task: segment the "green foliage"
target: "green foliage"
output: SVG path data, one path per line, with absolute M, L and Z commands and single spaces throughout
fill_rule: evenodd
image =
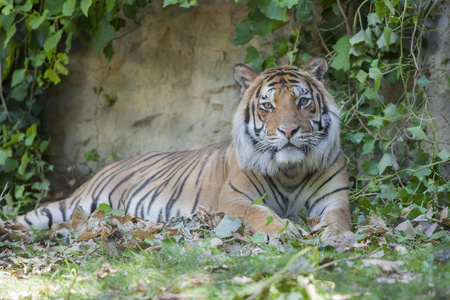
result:
M 329 79 L 329 90 L 341 106 L 342 128 L 342 141 L 347 154 L 352 191 L 352 200 L 357 214 L 367 215 L 373 210 L 392 223 L 400 215 L 416 216 L 431 208 L 435 217 L 439 211 L 439 206 L 449 206 L 449 182 L 439 174 L 443 164 L 449 161 L 448 151 L 440 149 L 439 133 L 427 106 L 426 87 L 433 82 L 421 72 L 422 42 L 426 20 L 430 13 L 430 1 L 420 2 L 407 2 L 379 0 L 367 1 L 347 1 L 342 8 L 339 1 L 322 1 L 312 14 L 313 10 L 310 1 L 298 1 L 291 3 L 294 7 L 294 18 L 290 20 L 274 13 L 267 13 L 267 1 L 255 1 L 247 3 L 251 9 L 248 17 L 239 23 L 236 32 L 235 44 L 245 44 L 257 36 L 265 45 L 272 45 L 272 49 L 261 51 L 252 46 L 247 47 L 245 63 L 251 63 L 256 72 L 285 63 L 302 67 L 313 55 L 327 53 L 330 62 Z M 396 99 L 384 92 L 388 89 L 400 91 Z M 270 21 L 264 21 L 264 30 L 254 30 L 264 18 Z M 344 11 L 355 11 L 352 15 L 343 14 Z M 275 26 L 269 26 L 270 22 L 277 22 Z M 278 1 L 272 1 L 272 6 L 276 6 Z
M 45 196 L 49 189 L 49 183 L 45 178 L 45 172 L 52 170 L 51 166 L 42 159 L 50 141 L 40 129 L 39 117 L 44 105 L 36 100 L 51 84 L 58 84 L 68 73 L 67 65 L 69 61 L 68 54 L 72 48 L 72 43 L 89 45 L 97 52 L 103 52 L 107 59 L 111 59 L 113 52 L 112 43 L 116 32 L 126 24 L 120 13 L 135 21 L 138 8 L 146 5 L 150 1 L 144 0 L 105 1 L 91 0 L 65 0 L 43 1 L 23 0 L 15 1 L 0 1 L 0 74 L 1 78 L 0 93 L 1 104 L 0 121 L 3 125 L 0 146 L 0 187 L 3 192 L 0 198 L 0 203 L 3 207 L 3 216 L 16 215 L 21 206 L 33 203 Z

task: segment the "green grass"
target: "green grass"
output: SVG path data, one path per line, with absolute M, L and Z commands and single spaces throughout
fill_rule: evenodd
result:
M 383 249 L 384 255 L 377 259 L 403 262 L 399 269 L 406 272 L 419 274 L 417 278 L 405 284 L 377 283 L 377 278 L 390 275 L 377 266 L 362 267 L 361 259 L 350 259 L 358 255 L 379 252 L 379 246 L 366 251 L 339 253 L 333 250 L 320 250 L 316 247 L 294 261 L 290 260 L 301 250 L 292 248 L 285 253 L 279 252 L 276 248 L 262 245 L 236 243 L 242 250 L 238 253 L 227 253 L 224 249 L 211 248 L 208 239 L 202 245 L 193 247 L 182 241 L 178 243 L 166 242 L 162 244 L 162 249 L 155 253 L 143 251 L 127 251 L 122 255 L 113 258 L 101 254 L 101 249 L 93 255 L 80 259 L 79 257 L 85 253 L 84 249 L 66 254 L 66 260 L 54 265 L 51 272 L 20 279 L 10 275 L 18 265 L 5 268 L 0 274 L 0 299 L 10 299 L 33 295 L 33 298 L 96 299 L 119 299 L 152 298 L 163 295 L 170 299 L 170 294 L 189 295 L 203 299 L 244 299 L 260 290 L 261 299 L 288 299 L 287 296 L 316 295 L 322 300 L 338 294 L 353 295 L 355 299 L 450 299 L 450 264 L 434 263 L 434 253 L 440 248 L 449 248 L 448 244 L 436 247 L 429 244 L 409 249 L 409 254 L 401 255 L 394 250 Z M 334 260 L 337 264 L 331 269 L 318 269 L 319 263 Z M 265 253 L 246 256 L 246 252 L 254 247 L 262 248 Z M 110 270 L 101 267 L 108 263 L 112 266 Z M 261 290 L 265 282 L 268 288 Z M 283 272 L 284 267 L 289 264 L 289 268 Z

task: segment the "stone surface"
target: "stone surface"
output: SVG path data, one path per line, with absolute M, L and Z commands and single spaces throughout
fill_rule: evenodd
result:
M 114 151 L 120 159 L 152 151 L 174 151 L 198 148 L 230 138 L 232 116 L 239 101 L 240 93 L 232 74 L 234 64 L 244 62 L 245 48 L 232 45 L 236 24 L 248 14 L 247 6 L 229 1 L 206 1 L 197 6 L 186 10 L 172 5 L 163 9 L 160 1 L 155 1 L 139 14 L 140 27 L 127 20 L 127 26 L 118 33 L 114 45 L 115 54 L 109 63 L 103 56 L 85 49 L 70 54 L 69 76 L 49 92 L 47 110 L 43 119 L 45 129 L 52 138 L 50 162 L 55 165 L 55 172 L 51 176 L 54 191 L 71 192 L 68 183 L 75 176 L 77 186 L 90 177 L 90 170 L 83 165 L 85 152 L 95 148 L 103 159 Z M 113 104 L 109 106 L 107 98 L 113 99 Z
M 427 24 L 427 28 L 431 30 L 425 34 L 426 44 L 424 48 L 424 60 L 422 66 L 428 78 L 434 82 L 426 86 L 426 95 L 431 100 L 428 108 L 430 113 L 434 118 L 440 134 L 442 144 L 438 145 L 440 150 L 445 149 L 450 150 L 450 56 L 450 28 L 449 23 L 450 5 L 450 1 L 441 1 L 434 10 L 436 13 L 430 14 Z M 444 173 L 447 178 L 450 178 L 450 163 L 444 166 Z

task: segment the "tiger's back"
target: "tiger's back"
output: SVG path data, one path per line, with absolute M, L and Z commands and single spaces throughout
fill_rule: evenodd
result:
M 175 152 L 154 152 L 113 163 L 104 168 L 90 180 L 77 189 L 73 195 L 66 199 L 45 205 L 25 215 L 16 217 L 15 221 L 41 228 L 50 228 L 53 223 L 68 221 L 75 207 L 82 206 L 89 216 L 102 203 L 106 203 L 114 209 L 120 209 L 131 215 L 147 220 L 156 222 L 169 220 L 171 217 L 190 214 L 194 213 L 198 206 L 202 206 L 212 211 L 217 209 L 217 203 L 221 189 L 228 175 L 229 167 L 226 157 L 231 145 L 231 141 L 226 141 L 221 143 L 213 144 L 199 150 Z

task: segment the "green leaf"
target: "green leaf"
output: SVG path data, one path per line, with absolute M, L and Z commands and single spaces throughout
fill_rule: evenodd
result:
M 2 9 L 1 12 L 2 15 L 6 16 L 10 14 L 11 14 L 11 13 L 14 9 L 13 3 L 9 3 L 5 1 L 2 1 L 1 4 L 2 6 L 5 5 Z
M 5 149 L 4 149 L 0 147 L 0 166 L 5 164 L 6 159 L 10 157 L 12 157 L 12 149 L 9 147 Z
M 250 24 L 250 20 L 246 19 L 244 19 L 237 24 L 235 31 L 236 37 L 231 44 L 236 45 L 243 45 L 247 43 L 251 40 L 252 40 L 255 35 L 254 33 L 253 35 L 252 29 Z
M 441 238 L 447 235 L 448 235 L 448 231 L 444 230 L 440 230 L 442 231 L 435 232 L 431 237 L 432 240 L 436 240 Z
M 165 8 L 165 7 L 170 5 L 174 5 L 178 3 L 178 0 L 164 0 L 163 4 L 163 8 Z
M 18 161 L 12 158 L 7 158 L 4 164 L 3 165 L 3 172 L 8 173 L 14 171 L 15 173 L 19 165 Z
M 390 2 L 390 0 L 383 0 L 385 5 L 389 10 L 389 11 L 391 14 L 395 14 L 395 10 L 393 6 Z
M 23 81 L 24 78 L 27 70 L 23 68 L 24 69 L 19 69 L 15 70 L 12 76 L 11 85 L 11 87 L 14 87 Z
M 289 9 L 290 9 L 300 1 L 298 0 L 277 0 L 275 1 L 274 1 L 277 5 L 281 7 L 285 7 Z
M 376 141 L 375 139 L 371 137 L 366 137 L 368 138 L 364 138 L 363 151 L 361 154 L 363 155 L 368 154 L 372 154 L 374 150 L 375 141 Z
M 350 68 L 350 62 L 349 57 L 351 45 L 349 41 L 350 40 L 350 36 L 342 36 L 337 42 L 333 47 L 333 48 L 337 53 L 336 57 L 333 60 L 330 66 L 331 67 L 337 70 L 343 69 L 341 70 L 348 71 Z
M 97 29 L 94 34 L 92 41 L 92 45 L 94 50 L 97 52 L 99 52 L 109 44 L 113 39 L 115 35 L 115 31 L 114 26 L 113 26 L 104 19 L 102 19 L 99 23 Z
M 26 134 L 25 145 L 29 147 L 33 144 L 34 140 L 37 135 L 37 124 L 34 124 L 27 128 Z
M 47 69 L 44 74 L 44 79 L 48 79 L 55 84 L 58 84 L 61 80 L 59 76 L 57 74 L 53 69 Z
M 49 52 L 53 51 L 57 46 L 61 38 L 63 30 L 61 29 L 47 39 L 44 44 L 44 51 L 48 53 Z
M 263 201 L 264 197 L 265 199 L 266 194 L 263 195 L 259 198 L 255 199 L 251 204 L 252 205 L 260 205 Z
M 355 77 L 359 82 L 363 84 L 366 80 L 368 75 L 365 71 L 361 70 L 360 69 Z
M 378 160 L 374 159 L 365 160 L 363 164 L 362 165 L 363 170 L 368 173 L 368 174 L 373 176 L 378 175 L 379 170 L 377 169 Z
M 269 224 L 273 222 L 273 217 L 271 216 L 267 216 L 267 220 L 265 226 L 265 227 L 269 225 Z
M 112 11 L 113 7 L 114 9 L 115 4 L 115 0 L 106 0 L 106 12 L 108 12 Z
M 384 115 L 387 116 L 394 116 L 398 114 L 398 109 L 396 105 L 392 103 L 389 103 L 383 110 Z
M 377 90 L 381 87 L 382 72 L 377 68 L 370 68 L 369 71 L 369 77 L 373 79 L 374 81 L 374 85 Z
M 103 50 L 103 54 L 104 52 L 105 57 L 108 61 L 112 61 L 111 60 L 114 54 L 113 44 L 112 40 L 111 42 L 107 44 L 107 45 Z
M 39 150 L 43 153 L 48 147 L 50 143 L 50 141 L 48 140 L 44 140 L 46 141 L 42 141 L 39 145 Z
M 428 168 L 424 168 L 414 173 L 414 176 L 421 181 L 423 181 L 425 182 L 426 177 L 430 175 L 432 173 L 431 169 Z
M 370 100 L 372 100 L 376 97 L 377 93 L 377 89 L 376 89 L 372 87 L 367 87 L 364 92 L 364 96 L 366 97 Z
M 45 20 L 47 16 L 48 12 L 48 10 L 44 10 L 43 14 L 40 16 L 34 18 L 30 21 L 28 23 L 29 26 L 34 30 L 38 28 Z M 31 16 L 30 18 L 32 18 Z
M 232 236 L 232 232 L 236 232 L 241 226 L 242 222 L 240 218 L 233 217 L 229 217 L 225 215 L 217 227 L 213 230 L 219 238 L 226 238 Z
M 413 127 L 409 127 L 405 129 L 412 134 L 413 138 L 417 139 L 428 140 L 428 138 L 426 134 L 421 127 L 422 126 L 417 126 Z
M 450 151 L 449 151 L 444 148 L 437 156 L 443 161 L 445 161 L 449 159 L 450 157 Z
M 308 0 L 301 0 L 295 5 L 294 10 L 294 18 L 302 22 L 308 22 L 312 21 L 313 12 L 311 4 Z
M 281 7 L 271 0 L 260 0 L 260 8 L 261 10 L 264 14 L 266 16 L 270 19 L 275 20 L 286 21 L 286 18 L 287 8 L 283 7 Z
M 4 48 L 6 48 L 9 43 L 9 42 L 12 37 L 16 32 L 16 23 L 13 23 L 10 28 L 9 28 L 7 32 L 6 39 L 4 41 Z
M 63 5 L 62 10 L 63 15 L 68 16 L 72 16 L 75 7 L 76 1 L 77 0 L 66 0 Z
M 417 81 L 417 85 L 420 87 L 424 87 L 429 84 L 433 82 L 433 81 L 428 79 L 425 75 L 422 75 Z
M 374 115 L 373 115 L 369 117 L 368 125 L 372 126 L 378 129 L 379 129 L 384 126 L 384 119 L 381 117 Z
M 252 46 L 248 46 L 246 50 L 246 55 L 244 63 L 248 64 L 249 63 L 250 63 L 259 57 L 259 53 L 256 49 L 256 48 Z
M 236 39 L 231 42 L 235 45 L 243 45 L 249 42 L 254 36 L 258 35 L 262 36 L 266 36 L 276 29 L 286 24 L 285 23 L 277 20 L 272 20 L 268 18 L 258 9 L 250 11 L 250 12 L 247 18 L 238 23 L 235 31 L 236 35 Z
M 376 13 L 369 13 L 367 16 L 368 25 L 373 27 L 377 26 L 377 24 L 381 23 L 380 19 Z
M 25 4 L 24 5 L 20 5 L 15 7 L 15 10 L 19 12 L 27 12 L 31 10 L 33 6 L 32 0 L 27 0 Z
M 16 100 L 20 101 L 24 100 L 28 92 L 28 85 L 27 81 L 24 81 L 15 87 L 13 89 L 11 93 L 11 98 Z
M 90 8 L 92 4 L 92 0 L 81 0 L 81 2 L 80 7 L 83 13 L 86 17 L 88 17 L 88 13 L 89 9 Z M 101 20 L 104 21 L 104 19 Z
M 26 174 L 26 169 L 28 165 L 29 161 L 29 158 L 27 152 L 25 152 L 21 159 L 21 163 L 18 170 L 18 174 L 22 176 L 25 176 Z
M 393 157 L 392 154 L 388 153 L 385 153 L 378 164 L 377 167 L 379 171 L 379 175 L 380 175 L 384 172 L 387 167 L 392 166 Z
M 352 37 L 351 37 L 349 41 L 352 46 L 355 46 L 360 45 L 365 43 L 366 38 L 366 34 L 364 30 L 360 30 L 357 34 Z
M 279 57 L 280 57 L 286 54 L 288 50 L 288 42 L 285 36 L 281 36 L 274 39 L 272 44 L 275 51 L 278 53 Z
M 397 34 L 389 27 L 384 27 L 383 33 L 376 42 L 379 48 L 383 51 L 388 51 L 390 46 L 396 44 L 399 38 Z
M 61 13 L 63 4 L 64 4 L 64 1 L 60 0 L 45 0 L 44 3 L 44 9 L 48 10 L 49 11 L 49 15 L 53 15 Z
M 257 243 L 261 244 L 266 242 L 265 237 L 265 235 L 261 233 L 257 233 L 252 236 L 249 236 L 250 241 L 253 243 Z
M 102 210 L 107 214 L 109 214 L 112 210 L 111 206 L 109 206 L 109 205 L 105 203 L 100 203 L 96 210 L 96 211 L 98 210 Z
M 360 144 L 363 139 L 365 135 L 365 134 L 361 132 L 351 133 L 353 132 L 348 132 L 346 135 L 347 140 L 349 140 L 356 144 Z
M 61 73 L 59 74 L 67 75 L 68 73 L 68 69 L 64 66 L 58 61 L 56 61 L 54 65 L 54 69 L 55 68 Z

